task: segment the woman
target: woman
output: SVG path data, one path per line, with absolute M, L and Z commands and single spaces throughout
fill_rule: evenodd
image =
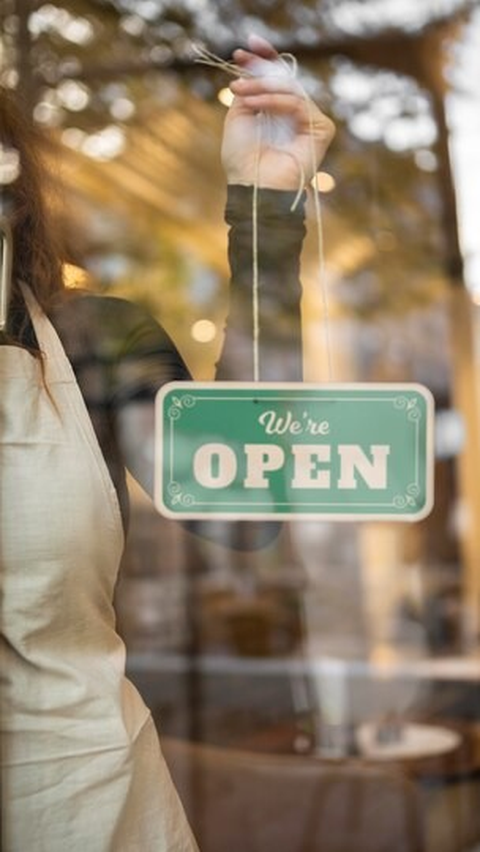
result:
M 40 173 L 35 160 L 35 139 L 3 92 L 0 96 L 0 143 L 20 151 L 20 176 L 7 190 L 14 239 L 13 289 L 7 329 L 0 346 L 0 559 L 2 852 L 72 852 L 187 852 L 196 848 L 163 761 L 150 713 L 124 674 L 124 646 L 116 633 L 112 597 L 123 546 L 126 512 L 124 473 L 125 463 L 151 492 L 150 472 L 138 462 L 139 421 L 149 431 L 154 393 L 167 380 L 189 377 L 184 364 L 165 332 L 139 308 L 124 301 L 63 292 L 60 260 L 46 223 Z M 289 210 L 298 188 L 299 171 L 311 177 L 312 162 L 309 132 L 313 116 L 315 156 L 319 163 L 332 136 L 332 123 L 306 101 L 291 78 L 270 75 L 277 55 L 268 43 L 253 37 L 247 51 L 237 51 L 233 59 L 247 70 L 255 65 L 255 74 L 231 83 L 236 98 L 225 123 L 223 160 L 229 185 L 227 216 L 230 226 L 229 254 L 232 268 L 232 308 L 220 370 L 225 375 L 236 332 L 244 323 L 241 292 L 250 288 L 252 183 L 258 178 L 261 189 L 258 200 L 260 240 L 270 247 L 259 255 L 260 286 L 271 295 L 260 306 L 264 324 L 276 325 L 271 296 L 281 268 L 283 281 L 276 301 L 288 303 L 298 320 L 298 260 L 303 234 L 302 209 Z M 290 118 L 294 130 L 287 148 L 275 149 L 263 143 L 258 159 L 256 114 L 260 111 Z

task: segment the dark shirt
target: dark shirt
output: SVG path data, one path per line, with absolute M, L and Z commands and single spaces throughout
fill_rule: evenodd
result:
M 169 381 L 191 379 L 183 359 L 165 330 L 142 306 L 119 298 L 73 292 L 50 317 L 58 333 L 74 371 L 118 495 L 125 524 L 128 510 L 125 470 L 116 421 L 122 406 L 141 401 L 152 402 L 159 388 Z M 299 259 L 304 233 L 304 200 L 292 213 L 290 209 L 296 193 L 262 190 L 259 194 L 258 220 L 259 254 L 260 378 L 267 380 L 301 380 L 301 360 Z M 229 260 L 231 268 L 230 305 L 223 349 L 217 368 L 217 378 L 237 380 L 253 380 L 252 309 L 252 191 L 251 187 L 231 186 L 228 193 L 226 220 L 229 226 Z

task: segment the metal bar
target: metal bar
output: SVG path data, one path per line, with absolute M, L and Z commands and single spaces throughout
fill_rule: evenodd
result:
M 9 303 L 11 291 L 13 244 L 12 230 L 8 219 L 4 217 L 0 217 L 0 234 L 1 256 L 0 285 L 0 331 L 4 330 L 7 324 Z

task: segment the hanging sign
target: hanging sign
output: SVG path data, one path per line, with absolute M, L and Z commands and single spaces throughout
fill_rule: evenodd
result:
M 168 384 L 158 392 L 156 404 L 156 460 L 155 503 L 160 513 L 173 518 L 264 519 L 282 518 L 348 520 L 374 519 L 419 520 L 430 512 L 433 502 L 433 400 L 428 390 L 417 384 L 347 384 L 213 383 L 181 382 Z

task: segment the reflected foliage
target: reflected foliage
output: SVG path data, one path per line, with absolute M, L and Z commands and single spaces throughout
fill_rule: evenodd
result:
M 93 273 L 107 282 L 116 279 L 122 292 L 129 290 L 133 277 L 154 280 L 159 270 L 159 253 L 166 259 L 159 277 L 173 280 L 170 303 L 178 297 L 179 252 L 175 236 L 153 223 L 149 183 L 171 198 L 171 216 L 193 228 L 198 209 L 182 191 L 180 177 L 171 185 L 159 174 L 173 155 L 179 158 L 179 170 L 191 177 L 191 197 L 202 194 L 201 167 L 189 168 L 196 160 L 197 132 L 192 108 L 201 102 L 209 107 L 201 130 L 217 139 L 223 112 L 216 95 L 227 82 L 220 73 L 195 64 L 191 42 L 200 41 L 225 56 L 252 31 L 271 38 L 278 47 L 300 56 L 304 87 L 337 120 L 338 136 L 325 166 L 337 183 L 325 206 L 327 265 L 333 294 L 341 309 L 364 318 L 419 307 L 443 296 L 447 261 L 441 224 L 442 208 L 438 179 L 437 132 L 430 95 L 413 78 L 344 58 L 341 45 L 379 37 L 393 30 L 409 36 L 470 9 L 471 0 L 411 0 L 304 0 L 295 4 L 285 0 L 174 0 L 73 0 L 61 3 L 33 4 L 30 16 L 21 2 L 2 0 L 2 83 L 27 91 L 36 120 L 52 130 L 76 160 L 76 169 L 95 164 L 95 181 L 85 181 L 80 204 L 90 228 L 84 259 Z M 182 116 L 186 125 L 168 139 L 164 125 L 152 127 L 151 116 Z M 148 138 L 163 145 L 162 159 L 134 157 Z M 107 174 L 117 187 L 118 203 L 111 203 L 116 191 L 105 184 Z M 211 309 L 218 298 L 218 288 L 211 288 L 211 303 L 201 307 Z M 212 262 L 198 249 L 199 268 Z M 166 218 L 170 214 L 167 203 L 156 211 Z M 215 172 L 206 171 L 209 183 L 215 182 Z M 212 209 L 217 212 L 221 202 L 213 200 Z M 205 244 L 205 235 L 199 235 L 196 244 Z M 213 140 L 204 155 L 216 148 Z M 113 246 L 123 244 L 121 256 Z M 158 250 L 150 249 L 152 235 Z

